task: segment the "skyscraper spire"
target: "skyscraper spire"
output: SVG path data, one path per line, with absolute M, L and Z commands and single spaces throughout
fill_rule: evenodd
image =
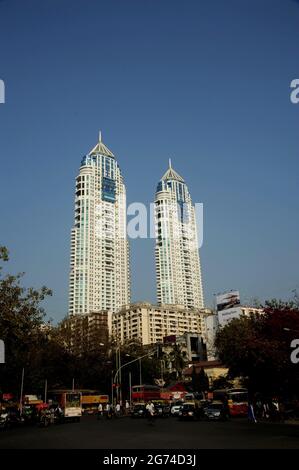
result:
M 169 157 L 169 167 L 165 173 L 162 177 L 162 180 L 171 179 L 177 180 L 183 182 L 184 182 L 184 180 L 172 167 L 171 157 L 170 159 Z
M 94 154 L 100 154 L 109 156 L 114 157 L 113 153 L 109 150 L 109 149 L 102 141 L 102 133 L 100 129 L 98 137 L 98 142 L 94 148 L 89 152 L 89 155 Z

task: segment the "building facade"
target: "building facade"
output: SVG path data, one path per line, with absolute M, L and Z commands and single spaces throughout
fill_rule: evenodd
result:
M 70 276 L 69 285 L 69 315 L 84 314 L 106 310 L 114 312 L 130 301 L 130 281 L 129 248 L 126 233 L 126 191 L 122 175 L 115 157 L 103 142 L 100 132 L 98 144 L 82 159 L 79 174 L 76 179 L 75 200 L 75 218 L 71 236 Z
M 155 199 L 155 225 L 156 239 L 155 256 L 156 262 L 157 296 L 158 304 L 177 304 L 189 309 L 200 309 L 204 307 L 204 303 L 197 231 L 195 211 L 187 186 L 183 178 L 174 170 L 169 161 L 169 167 L 158 184 Z
M 72 353 L 79 356 L 85 353 L 92 353 L 100 351 L 102 348 L 107 347 L 108 342 L 111 335 L 112 319 L 112 312 L 106 311 L 102 311 L 100 312 L 92 312 L 87 314 L 71 315 L 61 322 L 59 326 L 66 348 Z
M 206 309 L 187 309 L 183 306 L 175 305 L 153 305 L 149 303 L 136 303 L 122 308 L 112 316 L 112 336 L 121 344 L 134 340 L 140 341 L 144 345 L 162 343 L 164 337 L 173 335 L 178 336 L 182 336 L 187 333 L 191 333 L 205 337 L 206 329 L 205 317 L 210 314 L 210 310 Z
M 178 345 L 183 352 L 184 352 L 188 362 L 192 362 L 206 360 L 207 358 L 206 343 L 205 343 L 202 335 L 188 332 L 181 336 L 170 336 L 163 338 L 163 352 L 167 353 L 171 353 L 174 345 Z M 206 334 L 203 335 L 206 337 Z
M 220 311 L 218 311 L 218 327 L 222 327 L 226 325 L 231 321 L 234 319 L 237 319 L 244 315 L 246 316 L 257 315 L 262 315 L 264 312 L 263 308 L 247 306 L 238 305 L 238 306 L 229 309 L 225 309 Z

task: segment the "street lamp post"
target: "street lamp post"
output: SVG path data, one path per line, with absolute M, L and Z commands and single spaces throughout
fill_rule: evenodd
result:
M 119 402 L 121 393 L 120 391 L 121 383 L 121 346 L 118 346 L 115 351 L 116 370 L 118 371 L 117 376 L 118 381 L 117 379 L 116 397 L 116 401 Z M 112 382 L 115 383 L 115 380 Z
M 154 351 L 152 351 L 148 353 L 132 360 L 120 366 L 118 369 L 115 373 L 113 383 L 115 383 L 117 377 L 120 371 L 125 367 L 129 365 L 138 361 L 141 361 L 143 358 L 148 357 L 154 354 Z
M 139 380 L 141 386 L 142 384 L 142 366 L 141 357 L 139 360 Z
M 161 382 L 162 390 L 163 392 L 164 382 L 164 376 L 165 364 L 165 360 L 163 359 L 161 359 Z
M 131 408 L 132 398 L 132 383 L 131 372 L 129 372 L 129 400 L 130 406 Z

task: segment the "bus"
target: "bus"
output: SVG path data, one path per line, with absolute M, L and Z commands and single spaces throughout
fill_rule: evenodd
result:
M 238 416 L 248 416 L 248 390 L 244 388 L 233 388 L 229 389 L 213 390 L 213 400 L 219 400 L 227 404 L 231 417 Z
M 97 412 L 99 404 L 106 405 L 109 401 L 109 396 L 107 395 L 102 394 L 98 391 L 94 390 L 83 390 L 81 391 L 82 395 L 82 412 L 86 414 L 93 414 Z
M 62 415 L 64 420 L 70 420 L 79 422 L 82 415 L 82 408 L 81 403 L 82 399 L 82 395 L 80 391 L 66 390 L 54 390 L 49 392 L 49 402 L 52 402 L 53 405 L 58 404 L 62 411 Z
M 234 388 L 236 389 L 228 389 L 227 392 L 227 400 L 230 413 L 231 416 L 248 416 L 248 390 L 244 388 L 238 388 L 240 389 Z
M 145 402 L 155 400 L 161 400 L 160 387 L 153 385 L 134 385 L 136 386 L 132 386 L 132 401 L 135 402 Z

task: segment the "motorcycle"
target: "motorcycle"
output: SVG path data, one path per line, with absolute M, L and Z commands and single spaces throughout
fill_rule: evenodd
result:
M 40 427 L 47 427 L 54 422 L 53 415 L 50 410 L 46 409 L 40 412 L 39 423 L 38 423 Z
M 24 424 L 24 418 L 22 417 L 17 409 L 11 407 L 1 411 L 0 416 L 0 429 L 4 430 L 10 428 L 14 426 L 18 426 L 22 424 Z

